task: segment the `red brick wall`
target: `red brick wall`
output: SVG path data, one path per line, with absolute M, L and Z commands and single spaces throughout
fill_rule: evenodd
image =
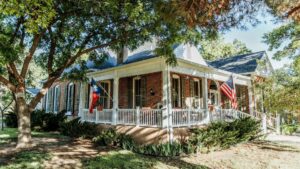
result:
M 145 103 L 144 107 L 147 107 L 156 108 L 157 103 L 161 103 L 162 101 L 162 74 L 161 72 L 157 72 L 155 73 L 145 74 L 140 76 L 146 79 L 146 90 Z M 135 77 L 127 77 L 123 78 L 119 78 L 119 108 L 132 108 L 133 104 L 132 105 L 133 91 L 132 92 L 133 84 L 133 78 Z M 155 94 L 151 96 L 151 88 Z
M 58 85 L 60 86 L 59 109 L 59 111 L 65 110 L 66 108 L 66 93 L 67 85 L 71 82 L 67 81 L 55 81 L 51 87 L 52 88 L 56 87 Z M 80 94 L 79 89 L 80 91 L 80 82 L 74 82 L 75 86 L 75 90 L 74 107 L 74 116 L 77 116 L 79 111 Z M 47 108 L 46 107 L 43 101 L 43 109 Z

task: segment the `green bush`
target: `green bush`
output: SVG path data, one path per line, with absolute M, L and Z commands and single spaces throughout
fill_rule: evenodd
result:
M 16 128 L 18 125 L 17 116 L 14 112 L 10 112 L 7 114 L 5 114 L 4 122 L 7 127 L 12 128 Z
M 115 130 L 111 128 L 108 129 L 103 131 L 102 131 L 99 136 L 97 136 L 92 139 L 93 143 L 97 144 L 95 145 L 106 146 L 110 146 L 117 145 L 118 141 L 118 136 Z
M 133 151 L 135 149 L 136 145 L 137 145 L 132 137 L 128 135 L 121 133 L 123 134 L 118 134 L 118 145 L 123 149 Z
M 287 135 L 291 135 L 295 133 L 297 130 L 299 126 L 295 124 L 283 124 L 285 125 L 281 125 L 282 133 Z
M 57 113 L 45 113 L 45 111 L 43 110 L 37 110 L 31 113 L 31 127 L 34 129 L 39 129 L 45 131 L 58 131 L 60 123 L 63 123 L 67 118 L 65 114 L 65 111 L 60 112 L 56 114 Z
M 241 142 L 252 140 L 258 137 L 260 132 L 260 123 L 254 120 L 249 117 L 241 119 L 238 119 L 232 122 L 217 122 L 209 124 L 207 128 L 203 128 L 191 129 L 192 135 L 189 140 L 189 143 L 195 146 L 197 150 L 204 151 L 202 150 L 210 151 L 211 148 L 218 149 L 225 149 L 231 146 Z
M 80 121 L 80 117 L 79 117 L 72 120 L 63 122 L 60 124 L 60 128 L 59 131 L 64 135 L 69 136 L 75 138 L 81 137 L 88 138 L 92 138 L 96 135 L 99 135 L 99 131 L 97 127 L 97 124 L 86 122 L 82 122 Z

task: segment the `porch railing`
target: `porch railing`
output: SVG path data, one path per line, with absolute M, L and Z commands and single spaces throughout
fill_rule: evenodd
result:
M 250 117 L 255 117 L 251 115 L 240 111 L 239 110 L 229 109 L 218 109 L 212 112 L 211 113 L 211 120 L 214 121 L 228 121 L 241 118 Z
M 177 127 L 184 126 L 199 125 L 204 124 L 208 114 L 207 115 L 207 111 L 203 109 L 173 109 L 172 112 L 172 126 Z
M 118 118 L 117 123 L 120 124 L 134 125 L 143 126 L 161 126 L 162 122 L 162 110 L 160 109 L 142 109 L 136 108 L 138 109 L 119 109 L 117 114 Z
M 111 109 L 104 109 L 101 111 L 96 110 L 95 108 L 91 114 L 88 109 L 83 109 L 82 114 L 83 112 L 83 120 L 85 121 L 97 123 L 111 124 L 112 122 L 112 114 L 113 110 Z
M 229 121 L 240 118 L 249 117 L 258 118 L 251 115 L 237 110 L 229 109 L 217 109 L 212 112 L 204 109 L 172 109 L 170 118 L 172 122 L 172 127 L 187 127 L 195 125 L 200 125 L 209 123 L 211 121 Z M 142 109 L 139 108 L 135 109 L 118 109 L 116 112 L 116 118 L 115 120 L 116 124 L 131 125 L 141 126 L 158 127 L 162 126 L 163 117 L 162 113 L 162 109 Z M 113 119 L 113 109 L 105 109 L 101 111 L 94 109 L 91 114 L 88 109 L 82 109 L 82 120 L 90 122 L 106 124 L 112 124 L 114 120 Z M 275 120 L 271 120 L 273 121 L 268 123 L 271 123 Z

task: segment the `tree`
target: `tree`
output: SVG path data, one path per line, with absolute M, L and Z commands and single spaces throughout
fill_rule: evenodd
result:
M 10 108 L 13 103 L 13 99 L 11 93 L 12 92 L 10 92 L 5 88 L 0 86 L 0 105 L 1 121 L 1 128 L 3 131 L 4 127 L 4 120 L 3 122 L 4 113 Z
M 160 47 L 156 50 L 157 54 L 164 56 L 167 63 L 176 63 L 175 56 L 172 52 L 172 46 L 174 43 L 195 42 L 199 39 L 211 35 L 220 28 L 224 29 L 226 25 L 222 19 L 226 18 L 227 14 L 232 16 L 233 12 L 231 10 L 232 4 L 220 8 L 218 3 L 210 3 L 203 5 L 208 13 L 207 17 L 201 15 L 203 13 L 195 13 L 195 18 L 202 17 L 203 23 L 197 20 L 197 26 L 187 26 L 186 22 L 182 22 L 183 17 L 179 14 L 169 20 L 167 16 L 169 16 L 168 10 L 173 1 L 159 1 L 145 0 L 141 1 L 137 0 L 133 1 L 105 0 L 100 1 L 96 0 L 80 0 L 76 1 L 68 0 L 28 0 L 24 1 L 6 0 L 5 3 L 0 3 L 0 83 L 5 86 L 13 93 L 13 97 L 16 103 L 16 109 L 18 117 L 18 142 L 17 147 L 21 148 L 25 148 L 31 145 L 30 115 L 38 103 L 46 93 L 49 87 L 59 78 L 64 74 L 65 69 L 69 68 L 76 63 L 80 66 L 81 75 L 83 76 L 86 70 L 85 63 L 83 56 L 87 56 L 91 59 L 100 64 L 107 56 L 105 49 L 109 48 L 120 52 L 125 47 L 132 49 L 136 48 L 153 37 L 159 37 L 158 43 Z M 25 97 L 26 82 L 29 77 L 29 68 L 34 62 L 41 67 L 46 74 L 46 77 L 39 93 L 26 104 Z M 231 20 L 233 26 L 244 18 L 236 17 Z M 209 12 L 216 10 L 212 18 Z M 234 7 L 235 11 L 239 1 L 234 1 L 236 5 Z M 220 17 L 217 23 L 214 19 Z M 210 24 L 210 19 L 213 24 Z
M 300 1 L 296 0 L 266 0 L 266 3 L 269 8 L 270 8 L 273 15 L 281 17 L 283 19 L 290 19 L 295 21 L 298 22 L 300 21 Z
M 257 84 L 258 88 L 263 88 L 265 97 L 264 102 L 264 106 L 266 110 L 270 113 L 274 113 L 276 112 L 280 113 L 291 112 L 294 114 L 300 114 L 300 99 L 299 101 L 300 93 L 300 58 L 290 66 L 287 66 L 283 68 L 276 70 L 271 77 L 266 79 L 264 83 Z
M 200 52 L 203 58 L 207 60 L 214 60 L 228 57 L 236 55 L 249 53 L 252 51 L 251 50 L 247 48 L 245 44 L 240 41 L 235 39 L 233 42 L 234 43 L 228 43 L 224 42 L 224 38 L 223 37 L 219 37 L 216 39 L 210 39 L 206 40 L 206 39 L 200 41 Z

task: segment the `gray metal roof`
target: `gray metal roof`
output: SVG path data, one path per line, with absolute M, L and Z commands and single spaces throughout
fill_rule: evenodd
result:
M 248 54 L 239 55 L 226 58 L 217 60 L 216 61 L 208 62 L 209 65 L 215 68 L 231 72 L 239 74 L 249 74 L 254 73 L 258 65 L 257 60 L 260 60 L 265 54 L 265 52 L 263 51 L 259 51 L 261 52 L 257 52 Z
M 26 92 L 34 96 L 37 94 L 38 94 L 38 93 L 40 90 L 41 89 L 33 88 L 26 88 Z

